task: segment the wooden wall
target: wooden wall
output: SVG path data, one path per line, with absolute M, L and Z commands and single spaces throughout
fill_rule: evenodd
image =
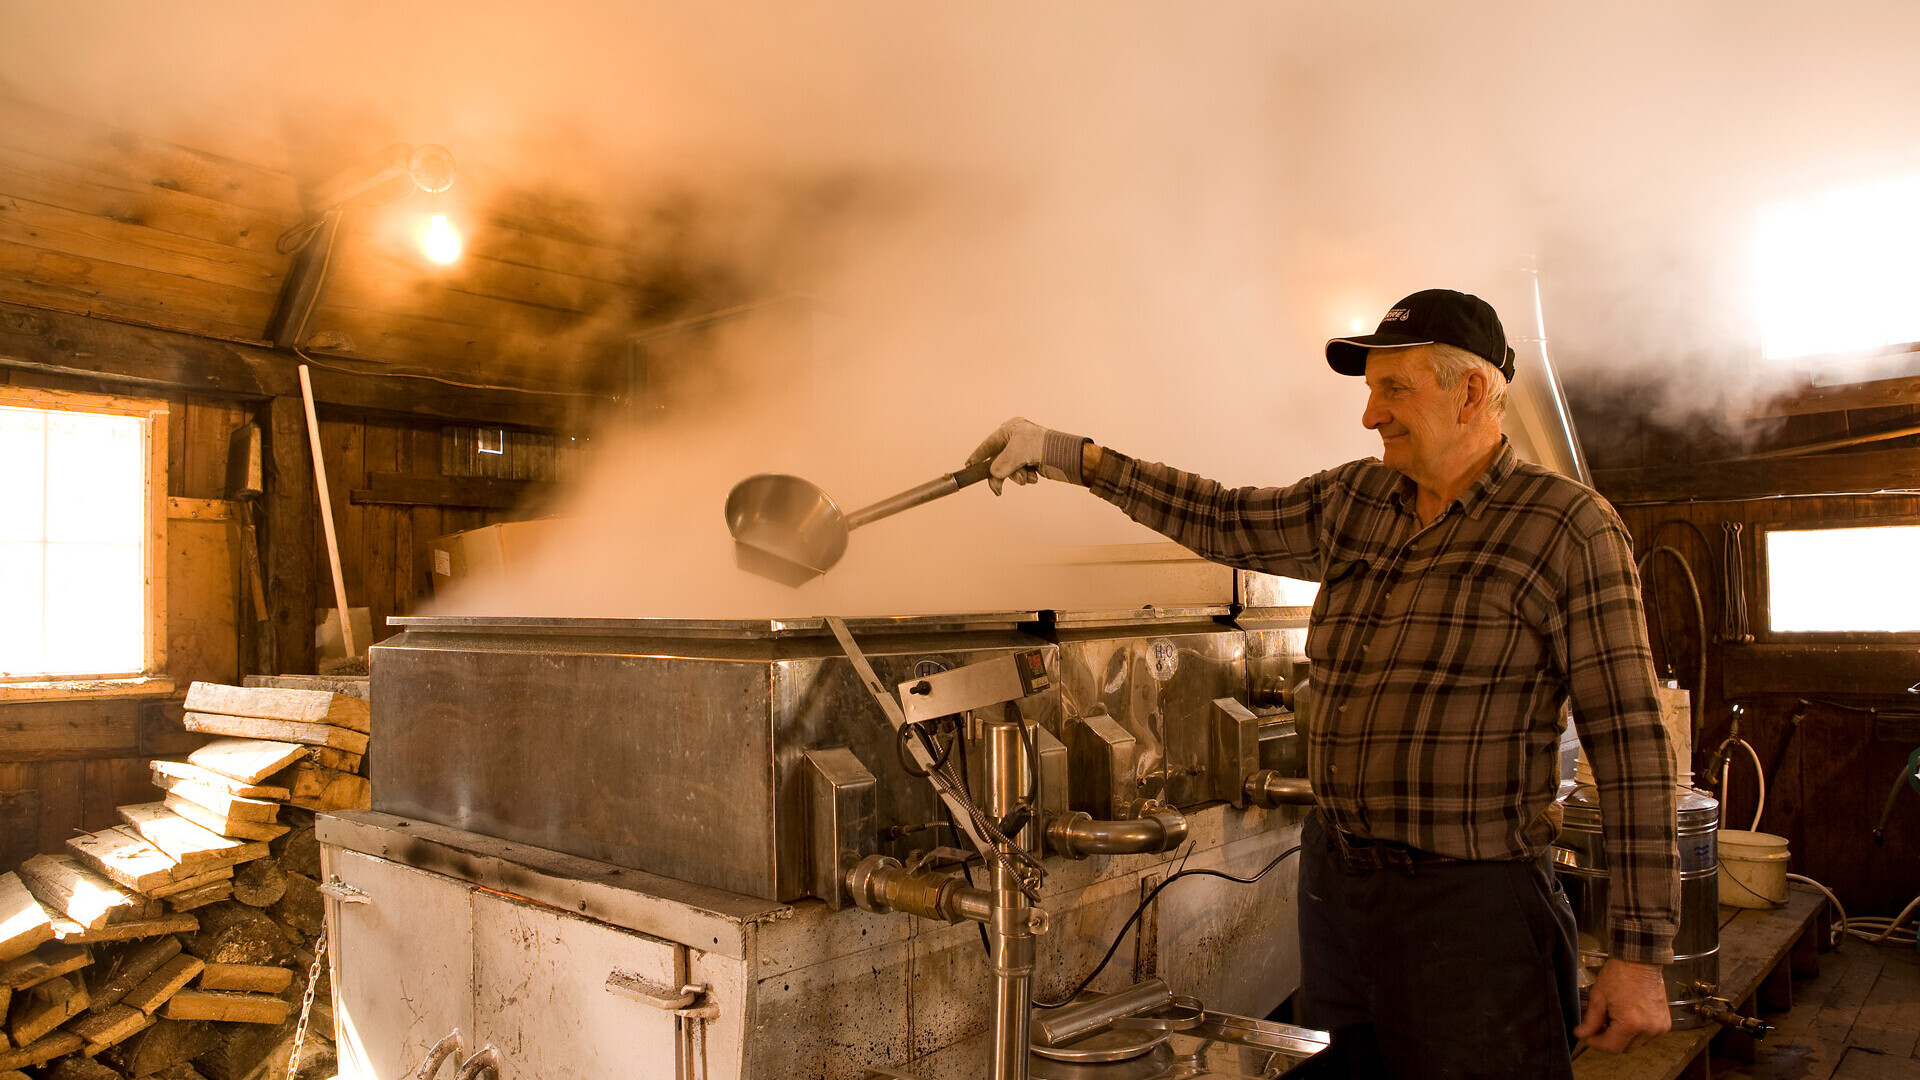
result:
M 1760 532 L 1775 524 L 1920 522 L 1920 437 L 1870 438 L 1920 424 L 1912 380 L 1894 387 L 1854 394 L 1867 407 L 1821 409 L 1846 401 L 1789 399 L 1753 417 L 1697 416 L 1668 427 L 1652 423 L 1653 404 L 1634 390 L 1569 387 L 1576 417 L 1599 487 L 1619 508 L 1642 553 L 1661 545 L 1677 550 L 1697 577 L 1705 612 L 1707 664 L 1704 692 L 1697 695 L 1696 770 L 1703 771 L 1732 729 L 1735 704 L 1741 707 L 1739 735 L 1754 747 L 1769 775 L 1762 830 L 1789 838 L 1794 869 L 1832 887 L 1854 915 L 1894 915 L 1920 891 L 1920 793 L 1901 792 L 1882 844 L 1871 838 L 1887 793 L 1920 739 L 1920 699 L 1904 690 L 1920 679 L 1920 634 L 1853 643 L 1813 643 L 1768 637 Z M 1649 618 L 1660 673 L 1694 689 L 1701 636 L 1679 564 L 1663 553 L 1646 565 Z M 1726 527 L 1740 526 L 1739 584 L 1754 641 L 1735 640 L 1725 618 L 1728 589 Z M 1753 766 L 1741 750 L 1731 766 L 1732 804 L 1722 809 L 1729 827 L 1746 828 L 1756 807 Z M 1818 446 L 1862 438 L 1868 441 L 1785 457 L 1766 456 L 1784 448 Z

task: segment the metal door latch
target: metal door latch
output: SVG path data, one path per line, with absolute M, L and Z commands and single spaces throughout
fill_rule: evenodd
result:
M 373 900 L 369 894 L 355 887 L 342 882 L 336 874 L 326 882 L 317 886 L 317 890 L 326 896 L 345 904 L 369 904 Z
M 678 1016 L 711 1020 L 720 1014 L 717 1005 L 705 1001 L 709 988 L 701 984 L 691 984 L 680 987 L 678 991 L 651 981 L 632 972 L 616 969 L 610 973 L 605 981 L 606 990 Z

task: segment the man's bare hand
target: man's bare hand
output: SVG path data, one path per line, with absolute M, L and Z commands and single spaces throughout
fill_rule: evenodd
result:
M 1672 1025 L 1662 966 L 1611 958 L 1606 961 L 1593 985 L 1589 989 L 1589 1005 L 1583 1020 L 1573 1033 L 1593 1047 L 1613 1053 L 1625 1053 L 1668 1031 Z

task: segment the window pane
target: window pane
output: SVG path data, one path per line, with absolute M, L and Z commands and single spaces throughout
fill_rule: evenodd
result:
M 1786 632 L 1920 632 L 1920 576 L 1914 569 L 1920 562 L 1920 525 L 1809 530 L 1773 530 L 1766 539 L 1771 629 Z
M 41 543 L 0 542 L 0 677 L 36 674 L 44 671 L 41 641 L 43 581 Z
M 45 427 L 46 414 L 35 410 L 0 408 L 0 541 L 37 541 L 43 537 L 44 506 L 43 502 Z
M 1762 209 L 1757 229 L 1756 305 L 1766 359 L 1866 350 L 1920 341 L 1920 261 L 1913 258 L 1916 243 L 1920 243 L 1920 177 L 1909 177 L 1775 203 Z
M 134 417 L 68 413 L 48 413 L 48 441 L 46 535 L 52 541 L 94 543 L 140 543 L 144 520 L 145 464 L 143 421 Z
M 97 544 L 49 544 L 47 554 L 46 609 L 46 672 L 53 674 L 137 673 L 143 666 L 144 600 L 143 558 L 141 545 Z

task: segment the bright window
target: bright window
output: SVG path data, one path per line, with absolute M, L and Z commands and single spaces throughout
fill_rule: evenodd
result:
M 1774 529 L 1766 534 L 1767 575 L 1771 629 L 1777 632 L 1920 632 L 1920 525 L 1790 530 Z
M 164 654 L 159 609 L 163 603 L 164 519 L 165 402 L 0 388 L 0 613 L 0 682 L 126 677 L 154 673 Z
M 1762 208 L 1758 228 L 1757 308 L 1765 357 L 1771 359 L 1868 351 L 1920 341 L 1920 258 L 1920 175 L 1778 202 Z

